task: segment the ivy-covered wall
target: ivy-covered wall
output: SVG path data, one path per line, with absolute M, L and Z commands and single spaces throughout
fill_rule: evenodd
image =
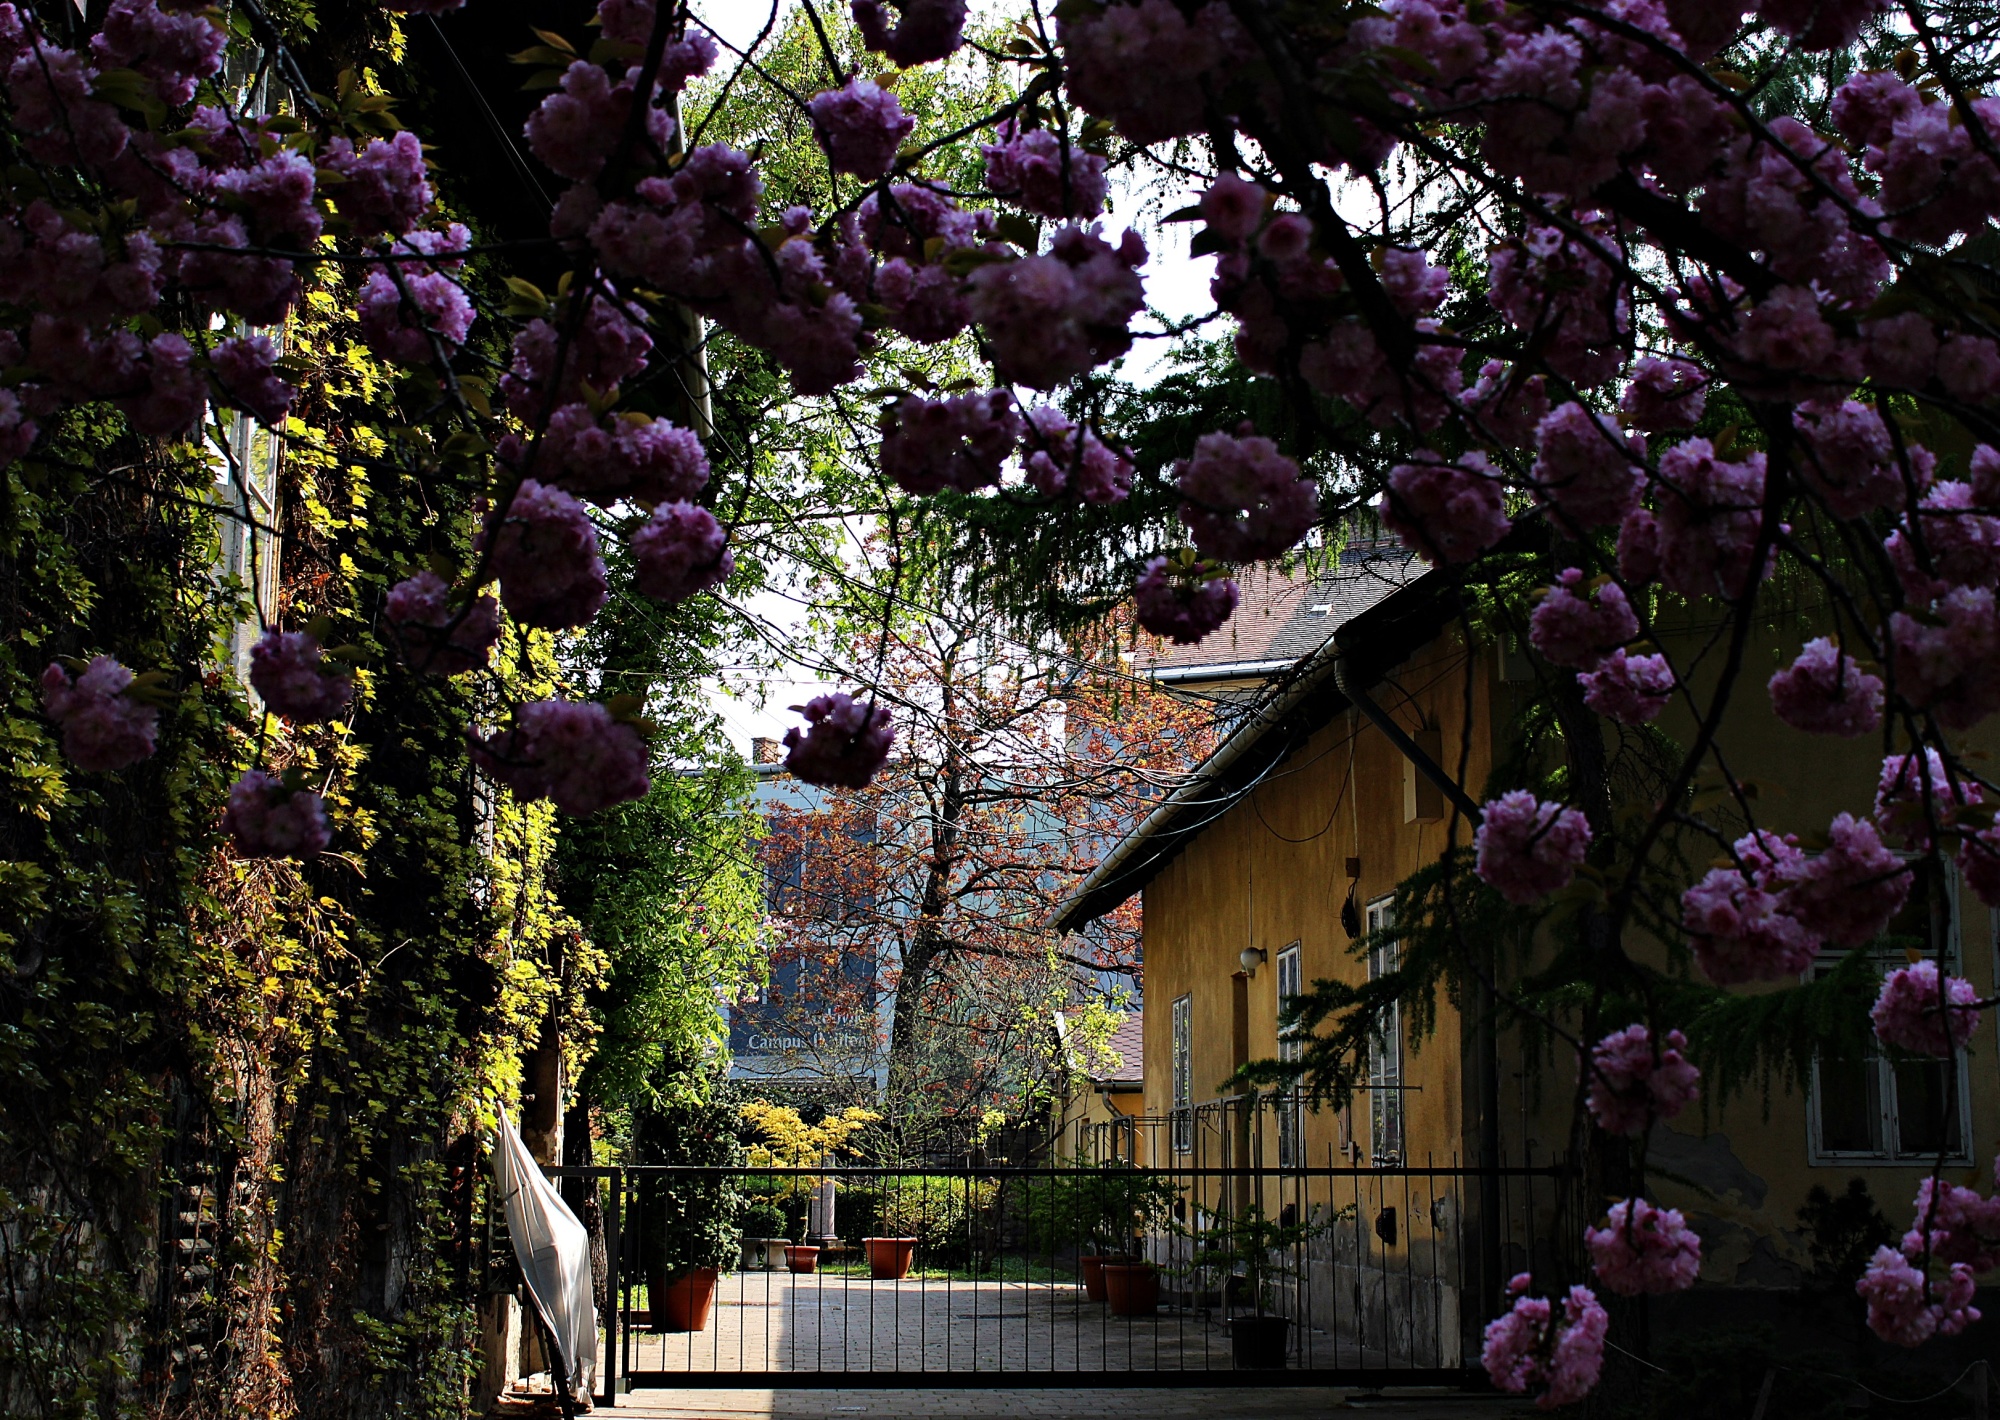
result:
M 546 633 L 507 640 L 486 683 L 418 677 L 387 652 L 375 630 L 386 587 L 434 556 L 464 556 L 472 479 L 436 451 L 409 446 L 399 423 L 437 395 L 418 377 L 399 385 L 353 339 L 342 272 L 329 268 L 285 333 L 302 388 L 285 434 L 278 503 L 281 623 L 331 622 L 328 643 L 358 647 L 360 689 L 344 720 L 294 734 L 250 714 L 221 651 L 229 627 L 255 613 L 241 585 L 217 578 L 216 463 L 191 449 L 131 438 L 114 416 L 79 416 L 46 451 L 7 470 L 0 506 L 0 672 L 6 776 L 0 835 L 0 1130 L 0 1414 L 457 1414 L 465 1395 L 474 1321 L 461 1253 L 466 1136 L 516 1091 L 522 1053 L 552 1009 L 572 1016 L 566 1039 L 587 1042 L 579 1013 L 598 961 L 550 893 L 556 831 L 547 805 L 521 806 L 471 775 L 465 733 L 493 703 L 548 693 L 558 668 Z M 119 775 L 85 775 L 66 765 L 42 716 L 34 681 L 51 657 L 104 653 L 161 674 L 159 754 Z M 329 851 L 304 864 L 232 859 L 217 828 L 230 779 L 259 754 L 267 768 L 297 767 L 325 791 L 335 834 Z M 561 979 L 548 964 L 564 941 Z

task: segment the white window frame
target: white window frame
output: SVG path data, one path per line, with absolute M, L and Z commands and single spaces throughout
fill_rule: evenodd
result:
M 1174 1152 L 1180 1154 L 1191 1152 L 1193 1142 L 1191 1084 L 1191 1057 L 1192 1053 L 1191 1024 L 1192 995 L 1187 993 L 1173 1000 L 1170 1010 L 1170 1046 L 1172 1145 Z
M 1924 1166 L 1936 1163 L 1938 1156 L 1935 1152 L 1905 1152 L 1900 1149 L 1901 1133 L 1894 1063 L 1885 1052 L 1873 1051 L 1864 1063 L 1870 1069 L 1875 1100 L 1874 1134 L 1879 1146 L 1869 1150 L 1835 1150 L 1823 1144 L 1822 1083 L 1819 1057 L 1815 1053 L 1808 1090 L 1808 1162 L 1811 1167 L 1831 1168 Z M 1943 1167 L 1966 1167 L 1972 1165 L 1969 1061 L 1965 1049 L 1955 1050 L 1952 1063 L 1956 1077 L 1957 1149 L 1944 1157 Z M 1944 941 L 1933 948 L 1943 970 L 1956 971 L 1961 960 L 1962 922 L 1958 876 L 1954 867 L 1946 863 L 1943 881 L 1946 915 Z M 1846 954 L 1845 950 L 1823 952 L 1803 979 L 1808 980 L 1838 964 Z M 1901 955 L 1891 950 L 1875 953 L 1876 964 L 1885 973 L 1905 964 Z
M 1300 1167 L 1304 1162 L 1303 1115 L 1298 1093 L 1294 1086 L 1286 1086 L 1276 1097 L 1278 1164 L 1281 1168 Z M 1276 1004 L 1280 1021 L 1289 1003 L 1303 991 L 1299 941 L 1279 950 L 1276 959 Z M 1296 1027 L 1281 1027 L 1278 1038 L 1278 1057 L 1286 1063 L 1298 1061 L 1303 1051 L 1303 1037 Z
M 1401 1167 L 1406 1157 L 1403 1063 L 1400 1002 L 1390 1004 L 1378 1022 L 1369 1045 L 1369 1117 L 1371 1162 L 1377 1167 Z M 1368 978 L 1372 981 L 1397 969 L 1400 955 L 1397 943 L 1372 946 L 1368 953 Z M 1394 924 L 1393 897 L 1386 896 L 1367 903 L 1363 922 L 1369 936 Z

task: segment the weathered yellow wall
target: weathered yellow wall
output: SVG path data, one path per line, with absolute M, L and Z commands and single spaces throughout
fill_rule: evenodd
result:
M 1249 1058 L 1270 1058 L 1278 1052 L 1275 957 L 1292 942 L 1300 942 L 1303 979 L 1365 980 L 1365 963 L 1353 956 L 1338 917 L 1349 886 L 1345 860 L 1360 857 L 1359 909 L 1445 850 L 1448 822 L 1404 822 L 1404 759 L 1379 731 L 1351 711 L 1330 723 L 1180 854 L 1146 889 L 1144 940 L 1147 1008 L 1145 1021 L 1146 1113 L 1161 1118 L 1171 1110 L 1171 1002 L 1186 992 L 1192 994 L 1193 1100 L 1214 1099 L 1232 1070 L 1232 979 L 1246 944 L 1264 949 L 1269 957 L 1249 982 Z M 1457 1016 L 1441 1002 L 1436 1034 L 1418 1052 L 1405 1045 L 1405 1081 L 1422 1088 L 1406 1092 L 1406 1140 L 1412 1162 L 1448 1162 L 1459 1145 L 1461 1119 Z M 1465 712 L 1469 658 L 1449 640 L 1435 643 L 1374 689 L 1374 697 L 1406 729 L 1439 728 L 1448 763 L 1456 765 Z M 1307 1113 L 1306 1158 L 1320 1166 L 1351 1137 L 1367 1150 L 1366 1103 L 1358 1098 L 1348 1111 Z M 1474 662 L 1472 756 L 1464 780 L 1476 795 L 1489 769 L 1484 725 L 1487 687 Z
M 1718 1198 L 1657 1178 L 1659 1197 L 1691 1214 L 1704 1238 L 1704 1278 L 1750 1285 L 1784 1284 L 1786 1264 L 1809 1267 L 1797 1214 L 1813 1185 L 1839 1195 L 1852 1177 L 1861 1177 L 1897 1232 L 1909 1224 L 1913 1194 L 1927 1167 L 1850 1161 L 1818 1167 L 1810 1163 L 1807 1095 L 1775 1081 L 1768 1100 L 1759 1088 L 1703 1113 L 1697 1105 L 1673 1123 L 1674 1138 L 1655 1151 L 1660 1165 L 1701 1182 Z M 1788 664 L 1813 629 L 1794 625 L 1786 634 L 1754 638 L 1719 744 L 1738 775 L 1760 781 L 1759 825 L 1781 832 L 1821 830 L 1841 811 L 1864 815 L 1871 804 L 1883 753 L 1879 736 L 1850 741 L 1796 732 L 1771 715 L 1765 685 L 1772 673 Z M 1991 1161 L 2000 1143 L 2000 1022 L 1989 1012 L 1969 1047 L 1972 1170 L 1990 1184 Z M 1995 994 L 1993 918 L 1976 896 L 1961 886 L 1957 896 L 1959 969 L 1985 997 Z M 1683 746 L 1694 737 L 1693 717 L 1677 705 L 1658 724 Z M 1966 738 L 1966 747 L 1992 751 L 2000 742 L 1990 725 Z M 1714 688 L 1714 671 L 1696 683 L 1704 695 Z M 1949 1171 L 1964 1183 L 1964 1170 Z
M 1348 856 L 1363 860 L 1356 904 L 1364 906 L 1444 850 L 1446 825 L 1404 822 L 1404 761 L 1379 732 L 1351 712 L 1330 724 L 1182 852 L 1146 889 L 1146 1114 L 1161 1119 L 1170 1112 L 1171 1002 L 1185 992 L 1193 995 L 1193 1099 L 1212 1099 L 1231 1070 L 1231 978 L 1246 943 L 1275 955 L 1293 940 L 1301 942 L 1304 977 L 1361 980 L 1366 973 L 1338 922 Z M 1806 1094 L 1774 1079 L 1768 1099 L 1760 1089 L 1686 1113 L 1652 1149 L 1653 1163 L 1704 1185 L 1708 1194 L 1654 1175 L 1656 1194 L 1687 1212 L 1705 1239 L 1705 1279 L 1742 1285 L 1789 1285 L 1808 1262 L 1797 1212 L 1815 1184 L 1837 1194 L 1859 1175 L 1896 1229 L 1906 1226 L 1922 1166 L 1810 1162 Z M 1880 740 L 1842 741 L 1795 732 L 1771 716 L 1763 685 L 1814 631 L 1797 624 L 1751 645 L 1719 744 L 1738 775 L 1760 782 L 1760 824 L 1783 833 L 1823 829 L 1837 812 L 1866 812 L 1880 763 Z M 1419 1051 L 1405 1048 L 1406 1126 L 1411 1163 L 1464 1154 L 1459 1019 L 1441 1000 L 1437 1030 Z M 1516 1039 L 1502 1037 L 1500 1095 L 1503 1148 L 1512 1163 L 1529 1147 L 1540 1162 L 1567 1149 L 1576 1076 L 1573 1063 L 1560 1058 L 1527 1072 Z M 1456 765 L 1466 694 L 1464 653 L 1447 638 L 1413 657 L 1373 694 L 1409 730 L 1428 723 L 1441 729 L 1447 765 Z M 1985 1175 L 2000 1141 L 2000 1024 L 1989 1012 L 1970 1049 L 1972 1173 Z M 1472 755 L 1462 782 L 1478 797 L 1489 773 L 1489 706 L 1501 735 L 1534 694 L 1532 686 L 1489 679 L 1495 657 L 1488 655 L 1472 688 Z M 1994 918 L 1968 890 L 1958 892 L 1960 969 L 1985 997 L 1998 993 Z M 1328 1111 L 1306 1117 L 1307 1159 L 1318 1165 L 1351 1137 L 1367 1148 L 1366 1102 L 1358 1096 L 1345 1119 Z M 1275 970 L 1266 964 L 1249 983 L 1249 1055 L 1260 1059 L 1277 1053 Z M 1678 703 L 1657 724 L 1679 746 L 1693 741 L 1693 720 Z M 1720 657 L 1712 653 L 1696 689 L 1705 701 Z M 1974 736 L 1974 748 L 2000 749 L 2000 734 Z

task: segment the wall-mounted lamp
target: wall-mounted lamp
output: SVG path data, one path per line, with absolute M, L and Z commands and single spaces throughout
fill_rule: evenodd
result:
M 1258 967 L 1268 960 L 1267 949 L 1251 946 L 1240 951 L 1238 959 L 1242 969 L 1247 975 L 1254 975 Z

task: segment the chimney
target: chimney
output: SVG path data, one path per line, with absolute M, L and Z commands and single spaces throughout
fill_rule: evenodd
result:
M 780 741 L 774 738 L 761 736 L 751 738 L 752 764 L 763 765 L 776 764 L 782 762 L 784 755 Z

